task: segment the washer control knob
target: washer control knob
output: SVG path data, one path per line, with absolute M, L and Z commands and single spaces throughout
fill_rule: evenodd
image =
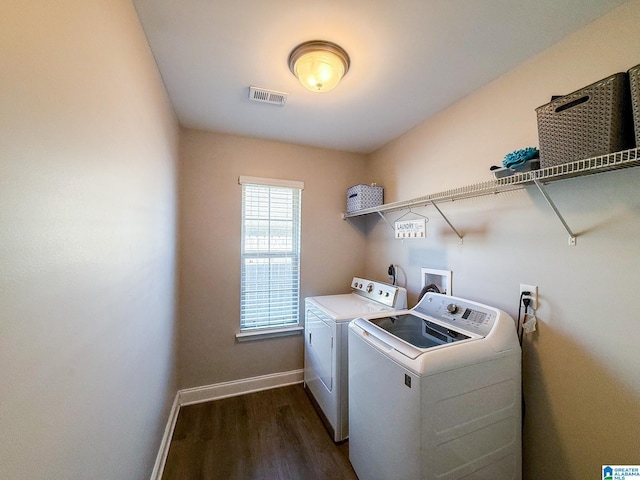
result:
M 361 282 L 358 286 L 358 288 L 363 288 L 361 287 L 363 286 Z
M 354 282 L 353 287 L 353 288 L 357 288 L 358 286 L 358 282 Z
M 383 291 L 381 290 L 379 290 L 378 294 L 381 295 L 383 294 Z
M 385 297 L 389 297 L 390 293 L 389 295 L 389 292 L 386 292 Z
M 448 304 L 447 307 L 446 306 L 448 312 L 454 314 L 458 311 L 458 306 L 452 303 L 450 304 Z
M 372 283 L 371 283 L 367 285 L 366 289 L 367 293 L 371 293 L 373 291 L 373 287 L 374 288 Z

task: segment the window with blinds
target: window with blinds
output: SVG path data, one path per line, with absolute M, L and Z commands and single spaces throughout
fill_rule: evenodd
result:
M 299 322 L 300 231 L 301 194 L 304 184 L 300 182 L 287 181 L 252 177 L 239 177 L 242 190 L 241 304 L 241 331 L 273 327 L 297 326 Z

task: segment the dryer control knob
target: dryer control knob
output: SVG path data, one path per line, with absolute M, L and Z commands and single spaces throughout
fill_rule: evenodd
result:
M 373 288 L 373 283 L 372 285 L 371 283 L 367 285 L 366 289 L 367 293 L 371 293 L 372 292 L 374 287 Z
M 447 305 L 447 311 L 450 313 L 456 313 L 458 310 L 458 306 L 452 303 Z

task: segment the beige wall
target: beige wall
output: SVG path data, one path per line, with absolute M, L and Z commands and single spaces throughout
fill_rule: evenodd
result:
M 238 343 L 234 337 L 239 330 L 240 241 L 241 225 L 241 187 L 237 184 L 240 175 L 298 180 L 305 183 L 302 199 L 302 230 L 301 297 L 343 292 L 353 276 L 364 271 L 364 225 L 352 224 L 342 220 L 347 188 L 363 180 L 365 156 L 295 145 L 184 129 L 181 136 L 180 197 L 180 384 L 182 388 L 200 386 L 303 368 L 303 335 Z
M 420 210 L 430 216 L 427 241 L 397 243 L 387 225 L 375 218 L 342 221 L 346 187 L 371 180 L 385 186 L 386 201 L 404 199 L 489 178 L 488 165 L 498 164 L 505 153 L 538 142 L 534 108 L 546 102 L 551 94 L 568 92 L 640 62 L 639 1 L 631 2 L 409 132 L 369 157 L 294 145 L 183 129 L 180 155 L 180 354 L 174 355 L 175 252 L 177 125 L 130 1 L 86 2 L 75 0 L 24 2 L 9 0 L 1 4 L 0 55 L 0 221 L 0 462 L 3 478 L 148 479 L 175 390 L 302 368 L 302 336 L 236 343 L 239 318 L 240 174 L 303 180 L 302 297 L 340 292 L 355 273 L 385 281 L 387 264 L 399 263 L 414 304 L 421 265 L 454 270 L 454 293 L 496 305 L 515 315 L 519 282 L 540 286 L 539 331 L 524 343 L 526 403 L 525 478 L 595 478 L 602 463 L 636 463 L 640 419 L 639 324 L 635 298 L 640 275 L 639 171 L 629 170 L 550 185 L 549 190 L 572 227 L 580 234 L 577 248 L 566 247 L 567 235 L 535 189 L 441 206 L 466 239 L 462 247 L 433 209 Z
M 526 399 L 526 424 L 524 442 L 524 477 L 531 480 L 553 478 L 574 479 L 599 478 L 602 464 L 637 464 L 640 429 L 640 348 L 640 314 L 636 305 L 640 280 L 640 171 L 633 169 L 551 184 L 547 189 L 573 230 L 579 234 L 576 247 L 567 246 L 568 235 L 534 186 L 522 191 L 440 205 L 442 210 L 465 236 L 462 246 L 433 208 L 424 208 L 417 211 L 430 217 L 426 241 L 394 241 L 388 226 L 372 216 L 368 221 L 366 274 L 376 276 L 391 262 L 399 264 L 406 276 L 412 306 L 420 287 L 419 270 L 422 266 L 453 270 L 453 294 L 493 304 L 516 316 L 520 282 L 540 286 L 539 331 L 526 339 L 524 347 L 524 383 Z M 640 63 L 640 1 L 628 3 L 444 111 L 373 154 L 368 165 L 375 181 L 384 186 L 388 201 L 408 199 L 491 178 L 488 166 L 499 164 L 507 152 L 538 144 L 535 108 L 549 101 L 551 95 L 569 92 Z M 403 212 L 388 215 L 391 222 Z
M 0 3 L 0 106 L 0 477 L 4 479 L 149 479 L 175 389 L 174 372 L 175 196 L 178 126 L 130 0 L 83 1 L 79 0 L 34 1 L 6 0 Z

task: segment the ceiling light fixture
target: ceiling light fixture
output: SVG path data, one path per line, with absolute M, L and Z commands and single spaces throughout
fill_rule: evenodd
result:
M 350 59 L 346 51 L 336 44 L 326 41 L 315 40 L 302 43 L 292 50 L 288 58 L 289 69 L 299 80 L 304 87 L 313 92 L 325 92 L 335 88 L 348 71 L 350 64 Z

